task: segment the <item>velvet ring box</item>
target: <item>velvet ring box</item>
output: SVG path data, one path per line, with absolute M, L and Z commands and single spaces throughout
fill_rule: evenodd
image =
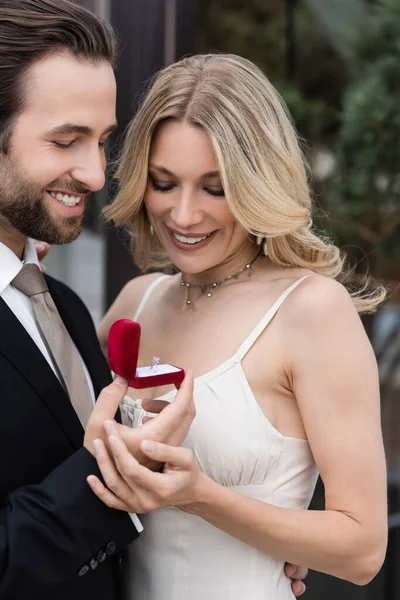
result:
M 141 333 L 141 329 L 139 323 L 126 319 L 122 319 L 113 323 L 110 329 L 108 337 L 108 356 L 110 366 L 113 372 L 127 380 L 130 387 L 139 389 L 180 383 L 184 380 L 185 373 L 183 369 L 169 364 L 160 364 L 153 366 L 137 367 Z

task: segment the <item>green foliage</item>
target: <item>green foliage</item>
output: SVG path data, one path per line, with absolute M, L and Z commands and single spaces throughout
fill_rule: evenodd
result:
M 339 110 L 322 99 L 316 98 L 311 98 L 307 99 L 299 89 L 284 82 L 277 82 L 276 87 L 284 99 L 293 118 L 297 129 L 301 134 L 304 139 L 316 141 L 325 139 L 337 130 L 339 119 Z
M 385 0 L 374 7 L 370 23 L 364 31 L 357 46 L 359 66 L 358 75 L 348 87 L 344 96 L 341 124 L 336 145 L 337 168 L 328 199 L 328 205 L 334 218 L 345 222 L 345 230 L 341 227 L 338 232 L 342 238 L 353 238 L 353 243 L 359 243 L 366 252 L 376 254 L 375 269 L 379 275 L 389 276 L 397 266 L 400 256 L 400 43 L 399 39 L 400 25 L 400 6 L 396 0 Z M 385 261 L 380 260 L 384 255 Z
M 331 215 L 327 227 L 340 243 L 350 245 L 350 253 L 359 258 L 366 254 L 372 272 L 379 276 L 393 276 L 400 259 L 400 0 L 296 0 L 295 44 L 295 76 L 289 79 L 286 67 L 287 47 L 285 3 L 279 0 L 201 0 L 197 52 L 231 52 L 247 57 L 261 67 L 285 99 L 301 136 L 309 141 L 308 148 L 333 148 L 338 166 L 331 181 L 316 182 L 319 205 Z
M 202 0 L 199 21 L 197 44 L 197 52 L 230 52 L 244 56 L 260 66 L 281 93 L 288 105 L 300 133 L 304 138 L 312 140 L 331 138 L 338 126 L 338 116 L 342 92 L 346 82 L 347 72 L 342 60 L 335 53 L 311 17 L 304 3 L 298 0 L 296 10 L 294 43 L 295 49 L 295 78 L 289 82 L 286 70 L 287 47 L 285 1 L 276 0 Z

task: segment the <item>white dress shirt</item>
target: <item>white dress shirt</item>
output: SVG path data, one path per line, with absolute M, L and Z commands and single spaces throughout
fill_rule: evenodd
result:
M 25 263 L 31 263 L 39 265 L 35 248 L 31 240 L 28 239 L 25 246 L 24 259 L 24 263 L 16 256 L 12 250 L 0 242 L 0 295 L 20 322 L 36 344 L 58 378 L 59 377 L 51 356 L 48 351 L 47 347 L 43 340 L 35 319 L 34 311 L 31 299 L 25 294 L 11 285 L 12 281 L 20 271 Z M 82 364 L 88 384 L 93 404 L 95 401 L 95 395 L 93 385 L 86 366 L 81 356 Z
M 32 303 L 30 298 L 22 292 L 10 284 L 22 268 L 24 263 L 33 263 L 39 266 L 36 250 L 31 239 L 27 239 L 24 254 L 24 262 L 19 259 L 13 251 L 4 244 L 0 242 L 0 296 L 5 302 L 20 322 L 36 344 L 41 352 L 56 375 L 59 378 L 58 374 L 36 322 Z M 95 403 L 95 395 L 93 385 L 88 370 L 78 351 L 88 384 L 93 404 Z M 138 532 L 142 532 L 143 528 L 136 514 L 129 514 Z

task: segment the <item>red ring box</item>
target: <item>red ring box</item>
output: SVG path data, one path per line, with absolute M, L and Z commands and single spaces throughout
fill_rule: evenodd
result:
M 169 364 L 159 364 L 156 369 L 152 369 L 151 366 L 137 367 L 141 332 L 140 324 L 125 318 L 114 322 L 110 329 L 108 337 L 108 356 L 110 366 L 113 372 L 127 380 L 130 387 L 139 389 L 180 383 L 184 380 L 185 373 L 183 369 Z

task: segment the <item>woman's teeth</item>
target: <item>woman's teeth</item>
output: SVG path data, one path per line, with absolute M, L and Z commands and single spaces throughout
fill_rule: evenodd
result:
M 77 205 L 80 201 L 81 197 L 66 195 L 60 194 L 62 193 L 57 193 L 49 192 L 51 196 L 62 203 L 67 206 L 73 206 Z
M 187 244 L 195 244 L 200 242 L 208 238 L 211 234 L 201 237 L 187 237 L 180 235 L 177 234 L 173 232 L 173 234 L 175 238 L 176 239 L 182 243 Z

